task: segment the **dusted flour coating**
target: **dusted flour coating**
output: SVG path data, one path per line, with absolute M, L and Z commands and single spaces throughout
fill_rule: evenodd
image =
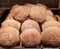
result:
M 56 47 L 60 47 L 60 28 L 56 27 L 49 27 L 51 28 L 46 28 L 42 33 L 42 42 L 44 46 Z
M 14 13 L 14 16 L 13 16 L 15 20 L 22 22 L 25 21 L 28 18 L 28 15 L 29 15 L 29 7 L 26 6 L 20 6 L 15 9 L 13 13 Z M 14 13 L 15 12 L 15 13 Z
M 10 27 L 8 26 L 12 27 L 17 28 L 15 29 L 19 30 L 21 26 L 21 23 L 15 20 L 9 19 L 7 21 L 6 19 L 3 23 L 2 21 L 2 28 L 6 27 Z
M 53 27 L 59 27 L 60 29 L 60 23 L 57 21 L 48 21 L 43 24 L 42 25 L 42 30 L 46 29 L 47 28 L 55 26 Z
M 27 20 L 23 22 L 21 27 L 21 31 L 25 31 L 23 30 L 30 28 L 34 28 L 38 30 L 40 33 L 40 27 L 38 23 L 36 21 L 28 19 L 29 20 Z
M 12 46 L 16 45 L 19 41 L 19 30 L 18 32 L 15 28 L 9 27 L 4 28 L 0 29 L 0 45 L 7 46 Z
M 31 29 L 27 29 L 22 32 L 20 36 L 21 43 L 26 47 L 33 47 L 38 46 L 41 42 L 41 38 L 40 31 L 39 33 L 36 29 L 32 28 L 33 29 L 29 28 Z
M 38 6 L 33 6 L 30 10 L 30 18 L 40 23 L 44 21 L 45 21 L 46 17 L 46 9 L 42 7 Z

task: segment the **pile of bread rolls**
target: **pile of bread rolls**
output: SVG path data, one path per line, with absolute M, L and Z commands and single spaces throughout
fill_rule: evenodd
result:
M 19 43 L 21 43 L 23 47 L 36 47 L 41 45 L 41 43 L 44 47 L 45 46 L 49 47 L 47 46 L 52 47 L 60 47 L 60 24 L 54 17 L 54 15 L 51 10 L 48 9 L 45 5 L 41 4 L 34 4 L 36 5 L 30 4 L 27 4 L 23 5 L 14 5 L 10 11 L 10 12 L 7 17 L 5 21 L 1 23 L 2 25 L 0 31 L 0 45 L 5 46 L 9 46 L 9 47 L 17 45 Z M 42 32 L 41 30 L 42 28 Z

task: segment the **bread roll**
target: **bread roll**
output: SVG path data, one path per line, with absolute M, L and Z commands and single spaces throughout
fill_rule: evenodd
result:
M 60 47 L 60 28 L 56 27 L 48 27 L 50 28 L 46 28 L 42 33 L 42 41 L 43 45 L 49 47 L 47 46 L 52 47 Z
M 0 29 L 0 45 L 5 46 L 9 46 L 10 47 L 16 45 L 19 41 L 19 30 L 18 32 L 15 28 L 11 27 L 8 27 Z
M 46 9 L 42 7 L 38 6 L 33 6 L 30 10 L 30 18 L 40 23 L 44 21 L 45 21 L 46 17 Z
M 41 38 L 40 31 L 39 33 L 36 29 L 32 28 L 33 29 L 29 28 L 31 29 L 27 29 L 22 32 L 20 36 L 20 38 L 21 42 L 24 47 L 34 47 L 38 46 L 41 42 Z

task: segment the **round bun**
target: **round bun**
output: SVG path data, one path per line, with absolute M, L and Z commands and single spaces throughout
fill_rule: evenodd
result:
M 12 46 L 16 45 L 19 41 L 19 30 L 18 32 L 15 28 L 9 27 L 4 28 L 0 29 L 0 45 L 7 46 Z
M 24 47 L 34 47 L 39 45 L 41 41 L 41 37 L 40 32 L 39 33 L 36 29 L 32 28 L 33 29 L 27 29 L 22 32 L 20 36 L 20 38 L 21 42 Z
M 30 18 L 40 23 L 44 21 L 46 18 L 46 9 L 42 7 L 38 6 L 33 6 L 30 10 Z
M 51 28 L 46 28 L 42 33 L 42 42 L 44 46 L 55 47 L 60 47 L 60 28 L 56 27 L 49 27 Z
M 30 28 L 34 28 L 37 29 L 40 33 L 40 29 L 39 25 L 36 21 L 28 19 L 29 20 L 24 21 L 21 27 L 21 31 L 25 31 L 23 30 Z
M 14 12 L 15 12 L 13 18 L 14 16 L 14 19 L 21 22 L 25 21 L 28 17 L 29 13 L 29 7 L 25 6 L 18 6 L 20 7 L 16 8 Z
M 13 27 L 17 29 L 18 31 L 20 29 L 21 25 L 21 23 L 15 20 L 9 19 L 7 20 L 5 20 L 2 24 L 2 28 L 7 27 Z
M 57 21 L 49 21 L 45 22 L 42 26 L 42 28 L 43 30 L 49 27 L 54 27 L 52 26 L 56 27 L 59 27 L 60 29 L 60 23 Z

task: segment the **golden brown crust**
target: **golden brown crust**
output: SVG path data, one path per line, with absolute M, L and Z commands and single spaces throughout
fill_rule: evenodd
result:
M 22 22 L 28 18 L 29 12 L 29 7 L 25 6 L 18 6 L 20 7 L 15 10 L 17 11 L 15 15 L 14 14 L 14 19 Z
M 60 23 L 57 21 L 49 21 L 45 22 L 42 26 L 42 29 L 45 30 L 47 28 L 55 26 L 53 27 L 59 27 L 60 29 Z
M 40 33 L 41 31 L 40 30 L 40 26 L 39 25 L 36 21 L 28 19 L 29 20 L 24 21 L 21 27 L 21 31 L 25 31 L 23 30 L 30 28 L 34 28 L 37 29 Z
M 31 8 L 30 11 L 30 18 L 40 23 L 44 21 L 46 18 L 46 9 L 42 7 L 38 6 L 35 6 Z
M 40 34 L 36 29 L 32 28 L 33 29 L 27 29 L 22 32 L 20 36 L 20 39 L 22 43 L 25 47 L 31 47 L 38 46 L 40 44 L 41 40 L 41 35 Z
M 21 23 L 15 20 L 9 19 L 7 20 L 5 20 L 2 24 L 2 28 L 7 27 L 13 27 L 17 29 L 18 31 L 20 29 L 21 25 Z
M 51 28 L 46 28 L 42 33 L 42 42 L 44 46 L 50 46 L 55 47 L 53 46 L 57 47 L 56 46 L 60 47 L 60 28 L 56 27 L 49 27 Z
M 7 28 L 2 28 L 0 31 L 0 45 L 7 46 L 11 46 L 16 45 L 19 41 L 19 30 L 18 32 L 15 28 L 9 27 L 5 27 Z

